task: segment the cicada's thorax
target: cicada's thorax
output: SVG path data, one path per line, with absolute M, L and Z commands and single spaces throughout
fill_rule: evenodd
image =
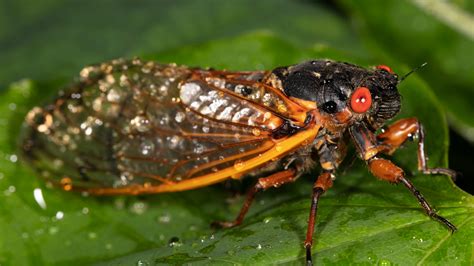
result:
M 316 125 L 322 127 L 311 145 L 312 153 L 316 155 L 322 168 L 326 170 L 332 170 L 338 167 L 346 155 L 346 144 L 349 140 L 347 136 L 347 129 L 356 123 L 365 123 L 371 128 L 377 128 L 384 121 L 398 112 L 399 106 L 398 92 L 392 89 L 397 83 L 397 77 L 386 71 L 380 70 L 368 70 L 352 64 L 327 60 L 317 60 L 286 67 L 281 67 L 273 70 L 267 82 L 280 89 L 288 96 L 301 105 L 312 106 L 312 110 L 309 115 Z M 366 106 L 367 109 L 351 106 L 354 91 L 361 87 L 365 87 L 363 93 L 367 93 L 375 101 Z

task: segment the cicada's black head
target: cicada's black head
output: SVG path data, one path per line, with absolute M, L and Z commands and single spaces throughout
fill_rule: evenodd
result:
M 347 63 L 323 60 L 305 62 L 297 65 L 275 69 L 273 73 L 281 80 L 283 89 L 286 95 L 300 99 L 315 102 L 321 114 L 327 117 L 333 117 L 334 122 L 349 124 L 355 122 L 364 121 L 374 129 L 381 127 L 387 119 L 394 117 L 399 111 L 401 106 L 400 95 L 397 90 L 398 78 L 389 67 L 382 65 L 370 70 Z M 343 117 L 351 117 L 346 121 L 339 121 L 342 113 L 346 113 Z

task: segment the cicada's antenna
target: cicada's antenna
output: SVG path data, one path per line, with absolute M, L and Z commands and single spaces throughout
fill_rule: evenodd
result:
M 427 65 L 427 62 L 424 62 L 424 63 L 417 67 L 413 69 L 409 72 L 401 77 L 398 82 L 399 85 L 403 80 L 404 80 L 410 75 L 415 72 L 424 67 Z

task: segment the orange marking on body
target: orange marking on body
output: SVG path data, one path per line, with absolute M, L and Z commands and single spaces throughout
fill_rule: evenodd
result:
M 183 132 L 182 131 L 181 136 L 186 137 L 196 137 L 215 138 L 213 137 L 220 138 L 235 138 L 235 132 L 234 134 L 222 133 L 197 133 Z M 254 135 L 239 135 L 239 139 L 248 140 L 252 140 L 265 139 L 262 137 L 257 137 Z M 263 135 L 267 136 L 271 133 L 264 131 L 259 133 Z

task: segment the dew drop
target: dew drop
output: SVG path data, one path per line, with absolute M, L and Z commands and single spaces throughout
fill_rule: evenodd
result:
M 144 260 L 138 260 L 136 264 L 136 266 L 146 266 L 150 265 L 148 261 Z
M 150 122 L 147 117 L 146 117 L 142 115 L 138 115 L 130 121 L 130 123 L 137 131 L 141 132 L 145 132 L 149 130 L 150 128 Z
M 262 249 L 262 245 L 260 244 L 258 244 L 256 248 L 257 250 L 261 250 Z
M 130 210 L 131 212 L 136 214 L 139 215 L 143 214 L 147 209 L 149 207 L 143 202 L 134 202 L 131 207 Z
M 149 74 L 150 73 L 152 68 L 151 66 L 147 64 L 148 65 L 144 65 L 141 69 L 142 72 L 146 74 Z
M 238 160 L 236 161 L 235 161 L 234 165 L 234 169 L 238 171 L 243 169 L 245 165 L 245 164 L 242 160 Z
M 182 246 L 182 243 L 181 243 L 179 238 L 177 237 L 173 237 L 168 241 L 168 245 L 171 247 L 177 247 Z
M 262 101 L 264 105 L 269 106 L 271 103 L 272 99 L 272 95 L 268 93 L 265 93 L 262 98 Z
M 203 126 L 202 129 L 203 133 L 209 133 L 210 129 L 209 127 L 205 126 Z
M 10 186 L 4 191 L 4 195 L 6 196 L 10 196 L 11 195 L 16 191 L 16 187 L 11 185 L 12 186 Z
M 158 216 L 158 221 L 161 223 L 169 223 L 171 220 L 171 216 L 169 214 L 165 214 L 163 215 L 159 217 Z
M 18 160 L 18 156 L 15 154 L 13 154 L 9 156 L 9 160 L 13 163 L 16 163 Z
M 181 139 L 179 136 L 174 136 L 169 139 L 169 147 L 170 149 L 174 149 L 178 147 L 180 143 Z
M 115 187 L 115 188 L 124 186 L 128 185 L 130 178 L 130 174 L 127 172 L 123 172 L 122 174 L 121 172 L 120 178 L 114 181 L 113 187 Z
M 183 122 L 185 118 L 185 114 L 182 112 L 177 112 L 175 117 L 175 121 L 179 123 Z
M 57 211 L 59 212 L 56 212 L 55 218 L 58 220 L 62 220 L 64 217 L 64 213 L 61 211 Z
M 84 130 L 84 134 L 87 136 L 90 136 L 91 135 L 93 131 L 92 127 L 88 127 Z
M 170 121 L 170 117 L 166 114 L 162 115 L 162 116 L 159 122 L 160 125 L 168 125 L 169 121 Z
M 108 94 L 107 92 L 107 101 L 112 102 L 119 102 L 121 97 L 120 93 L 115 89 L 111 89 L 110 89 Z
M 193 151 L 195 152 L 193 153 L 200 154 L 204 152 L 204 146 L 201 144 L 197 144 Z
M 140 145 L 140 152 L 144 155 L 149 155 L 153 152 L 154 148 L 154 144 L 149 140 L 144 140 Z
M 256 128 L 255 128 L 253 129 L 252 130 L 252 134 L 255 136 L 260 136 L 261 134 L 261 133 L 260 129 Z
M 200 86 L 195 83 L 185 83 L 181 88 L 180 93 L 180 97 L 184 104 L 188 104 L 198 95 L 201 90 Z
M 161 96 L 167 96 L 168 94 L 168 87 L 164 85 L 160 86 L 158 90 Z
M 119 85 L 122 87 L 128 87 L 130 84 L 129 78 L 124 74 L 123 73 L 120 77 L 120 80 Z

